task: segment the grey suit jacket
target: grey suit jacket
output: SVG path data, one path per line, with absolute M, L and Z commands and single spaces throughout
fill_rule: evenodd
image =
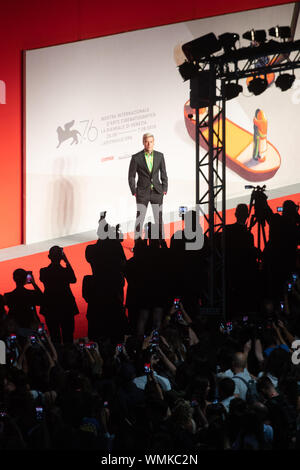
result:
M 154 189 L 160 194 L 167 192 L 168 186 L 168 180 L 165 163 L 164 156 L 161 152 L 153 151 L 153 167 L 150 174 L 145 158 L 144 149 L 132 156 L 130 163 L 128 177 L 129 186 L 132 194 L 137 194 L 138 197 L 146 196 L 150 191 L 151 184 L 153 184 Z M 138 175 L 138 179 L 136 183 L 136 173 Z

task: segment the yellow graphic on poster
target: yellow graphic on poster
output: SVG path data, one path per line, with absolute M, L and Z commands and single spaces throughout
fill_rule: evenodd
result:
M 226 117 L 225 126 L 225 136 L 226 144 L 225 148 L 226 158 L 226 166 L 248 181 L 263 181 L 272 178 L 276 173 L 280 166 L 281 162 L 280 154 L 273 144 L 267 140 L 267 120 L 264 113 L 261 109 L 257 109 L 253 118 L 254 128 L 254 132 L 251 133 Z M 191 108 L 188 100 L 184 107 L 184 117 L 186 128 L 191 138 L 195 141 L 195 131 L 196 127 L 195 110 Z M 214 145 L 217 145 L 217 134 L 222 141 L 222 119 L 215 119 L 213 127 L 214 131 Z M 200 144 L 203 149 L 208 150 L 208 128 L 202 126 L 200 136 Z M 202 108 L 200 111 L 201 121 L 208 112 L 208 108 Z

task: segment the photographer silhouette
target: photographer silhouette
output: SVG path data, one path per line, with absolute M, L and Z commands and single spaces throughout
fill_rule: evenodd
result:
M 269 239 L 265 247 L 263 255 L 264 261 L 264 266 L 266 273 L 270 293 L 273 293 L 277 299 L 284 294 L 285 286 L 286 282 L 291 275 L 291 273 L 296 271 L 297 246 L 300 244 L 300 217 L 298 213 L 298 206 L 291 200 L 287 200 L 283 202 L 282 215 L 273 212 L 269 209 L 271 214 L 269 218 Z
M 256 290 L 254 286 L 257 278 L 256 251 L 254 244 L 254 238 L 251 232 L 247 229 L 248 209 L 247 204 L 238 204 L 235 211 L 236 223 L 225 226 L 226 266 L 226 271 L 227 297 L 228 307 L 231 312 L 238 313 L 241 308 L 250 308 L 255 299 L 255 294 Z
M 32 272 L 28 272 L 20 268 L 13 271 L 13 278 L 16 284 L 16 288 L 12 291 L 4 294 L 4 302 L 9 308 L 8 315 L 14 318 L 20 328 L 30 328 L 34 322 L 39 322 L 36 310 L 36 306 L 41 304 L 43 300 L 43 294 L 42 292 L 35 282 Z M 27 289 L 24 285 L 33 285 L 33 289 Z
M 45 316 L 46 321 L 52 342 L 60 345 L 62 339 L 64 343 L 73 343 L 74 325 L 74 315 L 80 314 L 73 294 L 70 288 L 70 284 L 76 283 L 76 276 L 62 248 L 55 245 L 50 248 L 48 256 L 51 262 L 49 266 L 40 269 L 40 280 L 44 285 L 45 289 L 44 294 L 44 303 L 41 309 L 41 314 Z M 61 266 L 61 261 L 65 262 L 65 267 Z

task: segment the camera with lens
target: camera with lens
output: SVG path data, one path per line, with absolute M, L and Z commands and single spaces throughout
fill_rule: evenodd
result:
M 250 203 L 250 211 L 253 205 L 254 207 L 255 217 L 259 222 L 263 223 L 267 218 L 270 212 L 267 202 L 268 197 L 265 192 L 266 190 L 266 185 L 261 186 L 245 185 L 245 189 L 253 189 L 251 194 Z

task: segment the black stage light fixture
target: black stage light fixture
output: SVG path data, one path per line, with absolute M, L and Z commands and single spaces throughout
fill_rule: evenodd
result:
M 198 62 L 202 59 L 208 57 L 212 54 L 222 49 L 219 42 L 214 33 L 210 33 L 208 34 L 196 39 L 184 44 L 182 47 L 182 49 L 188 61 L 193 62 Z
M 253 30 L 248 31 L 242 35 L 243 38 L 252 41 L 250 42 L 264 43 L 266 40 L 266 31 L 264 30 L 257 30 L 251 29 Z
M 226 100 L 230 100 L 235 98 L 243 91 L 243 87 L 237 83 L 226 83 L 224 87 L 224 92 L 225 98 Z
M 291 29 L 289 26 L 285 26 L 279 27 L 281 26 L 275 26 L 277 27 L 273 27 L 268 30 L 270 36 L 272 37 L 284 39 L 288 39 L 291 38 Z
M 268 86 L 268 82 L 266 78 L 259 77 L 255 77 L 249 82 L 248 87 L 248 89 L 250 93 L 252 93 L 257 96 L 264 92 Z
M 223 47 L 225 53 L 228 52 L 235 50 L 236 50 L 236 46 L 235 45 L 237 41 L 238 41 L 240 37 L 239 34 L 235 33 L 230 33 L 226 32 L 228 33 L 224 33 L 218 37 L 221 47 Z
M 181 75 L 184 81 L 186 81 L 190 79 L 198 73 L 199 69 L 199 68 L 196 64 L 189 62 L 186 61 L 178 67 L 180 75 Z
M 280 74 L 277 78 L 275 82 L 275 85 L 283 91 L 285 91 L 291 88 L 296 78 L 294 74 L 293 75 L 286 73 L 284 74 Z
M 216 102 L 216 92 L 215 94 L 216 86 L 216 78 L 210 76 L 210 71 L 201 71 L 196 75 L 191 78 L 190 83 L 190 104 L 191 108 L 203 108 L 209 106 L 210 103 L 215 104 Z

